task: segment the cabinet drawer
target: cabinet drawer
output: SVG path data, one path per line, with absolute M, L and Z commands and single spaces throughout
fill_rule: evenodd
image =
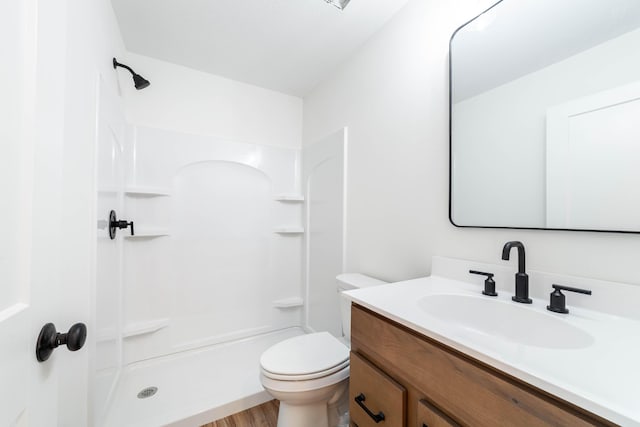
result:
M 416 427 L 459 427 L 459 425 L 437 408 L 425 400 L 421 400 L 418 402 L 417 415 L 418 422 Z
M 351 420 L 357 427 L 371 427 L 375 426 L 404 427 L 406 423 L 406 389 L 362 357 L 352 351 L 350 359 L 350 379 L 349 396 Z

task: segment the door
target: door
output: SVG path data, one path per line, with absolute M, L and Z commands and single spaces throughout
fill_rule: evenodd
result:
M 36 360 L 36 340 L 43 325 L 52 321 L 60 332 L 66 332 L 72 323 L 85 321 L 87 306 L 82 295 L 88 284 L 80 280 L 70 280 L 79 267 L 64 258 L 79 252 L 64 238 L 76 229 L 72 221 L 65 221 L 65 168 L 65 140 L 66 20 L 66 1 L 21 0 L 17 1 L 0 1 L 0 304 L 0 426 L 86 426 L 86 379 L 88 359 L 86 350 L 70 354 L 66 349 L 57 349 L 48 361 L 41 363 Z
M 31 2 L 3 1 L 0 5 L 0 127 L 0 193 L 2 197 L 0 214 L 0 303 L 0 426 L 26 425 L 28 413 L 28 381 L 34 355 L 29 353 L 31 332 L 30 281 L 29 275 L 31 226 L 30 221 L 30 201 L 32 193 L 31 177 L 33 170 L 32 156 L 33 140 L 28 133 L 29 121 L 33 116 L 28 100 L 33 82 L 33 53 L 34 21 L 30 11 Z
M 547 114 L 547 226 L 554 228 L 589 229 L 632 231 L 640 229 L 640 197 L 637 191 L 637 184 L 640 180 L 640 171 L 637 160 L 640 156 L 640 123 L 637 119 L 640 115 L 640 82 L 638 82 L 580 98 L 550 109 Z

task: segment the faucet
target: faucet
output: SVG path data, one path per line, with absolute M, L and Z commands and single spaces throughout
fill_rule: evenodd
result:
M 502 255 L 503 260 L 510 260 L 510 252 L 513 247 L 517 248 L 518 252 L 518 271 L 515 276 L 515 282 L 516 294 L 512 298 L 513 301 L 520 303 L 530 304 L 533 302 L 529 297 L 528 275 L 525 272 L 525 249 L 523 243 L 518 241 L 510 241 L 505 244 L 503 248 Z

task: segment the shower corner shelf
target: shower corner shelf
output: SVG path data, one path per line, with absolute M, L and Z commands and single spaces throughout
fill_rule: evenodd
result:
M 125 190 L 125 195 L 132 197 L 164 197 L 172 195 L 169 188 L 159 187 L 135 186 L 127 186 Z
M 123 333 L 123 338 L 128 338 L 143 335 L 154 333 L 169 326 L 170 320 L 166 318 L 152 320 L 139 322 L 131 324 L 125 327 Z
M 156 228 L 149 228 L 147 229 L 136 230 L 136 234 L 132 236 L 130 235 L 125 235 L 125 239 L 147 239 L 160 237 L 169 236 L 170 234 L 168 229 Z
M 274 229 L 274 233 L 281 234 L 303 234 L 305 230 L 304 229 L 303 227 L 291 226 L 280 226 L 282 227 L 277 227 Z
M 304 195 L 295 193 L 282 193 L 282 194 L 275 195 L 274 200 L 284 202 L 304 202 L 305 198 L 304 199 Z
M 291 298 L 286 298 L 278 300 L 272 302 L 273 307 L 280 309 L 294 308 L 303 306 L 304 302 L 303 298 L 297 297 L 289 297 Z

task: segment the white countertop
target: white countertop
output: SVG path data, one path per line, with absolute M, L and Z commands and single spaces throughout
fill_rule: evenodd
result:
M 545 310 L 549 300 L 534 298 L 533 304 L 528 305 L 511 302 L 511 293 L 502 291 L 496 299 L 506 304 L 512 304 L 519 309 L 537 311 L 539 315 L 555 317 L 550 321 L 557 320 L 585 331 L 593 337 L 593 341 L 583 348 L 561 349 L 522 344 L 511 340 L 442 320 L 424 310 L 419 301 L 425 297 L 438 294 L 481 296 L 482 286 L 437 276 L 430 277 L 355 290 L 347 292 L 354 302 L 424 335 L 439 341 L 472 357 L 613 422 L 625 426 L 640 426 L 640 321 L 633 319 L 571 306 L 569 314 L 556 314 Z M 543 331 L 551 336 L 554 330 Z M 525 340 L 527 331 L 523 329 L 522 333 Z M 566 299 L 570 302 L 572 294 L 568 294 Z

